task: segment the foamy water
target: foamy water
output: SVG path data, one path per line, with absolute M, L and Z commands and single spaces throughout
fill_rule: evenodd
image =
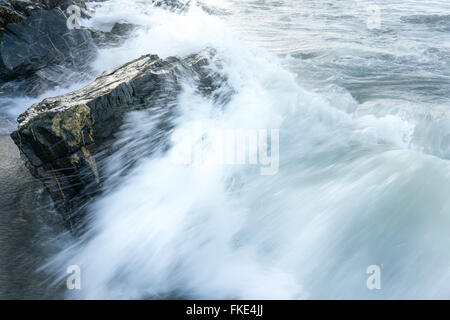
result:
M 197 121 L 210 128 L 279 130 L 279 167 L 276 175 L 262 176 L 258 167 L 250 165 L 179 165 L 170 160 L 185 141 L 177 139 L 169 152 L 163 152 L 163 144 L 146 139 L 160 135 L 157 126 L 161 113 L 144 111 L 131 114 L 118 137 L 126 146 L 107 161 L 106 168 L 110 178 L 105 184 L 105 194 L 89 207 L 91 229 L 80 239 L 76 239 L 43 268 L 65 281 L 67 265 L 80 265 L 82 290 L 68 293 L 67 298 L 209 298 L 269 299 L 338 298 L 448 298 L 450 294 L 450 253 L 447 248 L 450 238 L 450 170 L 449 67 L 448 6 L 444 1 L 422 2 L 417 1 L 375 2 L 382 9 L 379 29 L 368 29 L 366 1 L 329 3 L 325 1 L 218 1 L 205 2 L 221 9 L 225 15 L 210 15 L 195 6 L 182 15 L 155 8 L 144 1 L 111 0 L 97 7 L 95 17 L 84 24 L 106 29 L 121 18 L 142 26 L 119 48 L 102 49 L 93 65 L 99 73 L 147 53 L 154 53 L 164 58 L 173 55 L 183 56 L 210 47 L 215 48 L 234 94 L 224 107 L 197 94 L 187 79 L 177 100 L 178 116 L 171 121 L 179 129 L 188 129 Z M 381 268 L 381 291 L 366 288 L 367 267 L 375 264 Z M 208 145 L 196 145 L 206 154 L 212 152 Z M 124 169 L 136 159 L 137 163 L 130 172 Z

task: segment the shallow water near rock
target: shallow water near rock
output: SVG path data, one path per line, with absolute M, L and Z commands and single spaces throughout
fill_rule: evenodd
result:
M 98 74 L 145 54 L 154 53 L 163 58 L 173 55 L 182 56 L 210 47 L 216 48 L 226 77 L 235 94 L 223 106 L 197 93 L 187 80 L 177 99 L 178 115 L 171 120 L 176 129 L 189 130 L 199 122 L 206 128 L 279 130 L 279 166 L 276 174 L 264 177 L 256 166 L 179 166 L 170 160 L 184 141 L 165 151 L 163 145 L 151 144 L 159 152 L 149 153 L 146 137 L 155 130 L 155 114 L 140 112 L 130 114 L 117 138 L 127 146 L 106 161 L 105 168 L 110 177 L 105 184 L 105 192 L 89 208 L 90 230 L 80 238 L 65 237 L 57 220 L 43 221 L 36 218 L 51 216 L 51 210 L 43 210 L 40 215 L 19 207 L 6 210 L 0 221 L 2 232 L 0 246 L 8 246 L 0 262 L 11 260 L 25 243 L 37 243 L 39 248 L 31 247 L 30 259 L 13 274 L 0 270 L 3 283 L 14 283 L 20 279 L 33 297 L 41 292 L 27 274 L 29 269 L 39 269 L 39 278 L 47 283 L 57 279 L 64 284 L 67 266 L 79 265 L 82 271 L 82 290 L 74 292 L 46 287 L 49 297 L 84 298 L 159 298 L 328 299 L 448 298 L 450 294 L 450 253 L 447 248 L 450 240 L 450 80 L 448 21 L 450 7 L 446 1 L 337 1 L 205 1 L 228 15 L 212 15 L 195 6 L 183 14 L 153 7 L 144 1 L 111 0 L 100 4 L 93 19 L 82 22 L 87 26 L 110 27 L 121 18 L 141 26 L 119 48 L 102 48 L 92 66 Z M 381 290 L 367 290 L 367 268 L 372 265 L 380 266 L 382 276 Z M 369 5 L 379 5 L 381 20 L 376 28 L 370 27 Z M 22 283 L 1 294 L 8 297 L 24 295 Z M 17 105 L 25 111 L 26 101 L 16 100 L 5 105 L 0 112 Z M 59 239 L 56 247 L 41 245 L 53 238 Z M 8 178 L 10 191 L 17 195 L 17 186 Z M 0 200 L 11 208 L 11 199 L 4 195 Z M 196 145 L 206 154 L 213 151 L 204 145 Z M 131 161 L 136 162 L 132 170 L 123 171 Z M 17 210 L 28 214 L 19 222 Z M 2 162 L 15 162 L 2 154 Z M 56 231 L 42 234 L 47 227 Z M 28 196 L 37 194 L 37 185 Z M 5 154 L 15 153 L 11 146 Z

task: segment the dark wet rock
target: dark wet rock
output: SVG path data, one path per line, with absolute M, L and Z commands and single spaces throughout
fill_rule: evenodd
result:
M 136 26 L 124 20 L 121 20 L 114 24 L 114 25 L 112 29 L 111 28 L 111 33 L 120 36 L 125 36 L 129 34 L 130 32 L 134 30 Z
M 45 9 L 45 5 L 42 3 L 34 1 L 26 0 L 18 0 L 14 1 L 8 0 L 2 0 L 4 1 L 0 1 L 0 5 L 4 4 L 13 10 L 18 14 L 23 15 L 21 16 L 26 17 L 30 16 L 38 10 L 43 9 Z M 17 22 L 13 22 L 11 23 L 15 23 Z
M 64 11 L 68 9 L 71 5 L 75 5 L 82 9 L 86 10 L 87 8 L 86 4 L 84 0 L 0 0 L 0 27 L 3 27 L 8 24 L 13 23 L 19 23 L 28 17 L 42 10 L 51 10 L 57 8 L 59 8 Z
M 21 21 L 25 20 L 25 16 L 15 10 L 12 7 L 3 5 L 2 5 L 0 1 L 0 28 L 4 29 L 3 28 L 8 24 L 14 23 L 12 24 L 23 22 Z
M 89 29 L 91 35 L 95 42 L 97 46 L 101 48 L 114 46 L 118 46 L 129 37 L 133 30 L 135 30 L 138 26 L 134 24 L 128 22 L 124 20 L 119 20 L 121 21 L 116 22 L 112 28 L 109 32 L 99 31 L 100 30 Z
M 151 0 L 152 4 L 156 7 L 160 7 L 160 8 L 172 10 L 177 11 L 181 11 L 189 9 L 190 1 L 170 0 Z
M 53 199 L 58 210 L 62 213 L 67 225 L 72 227 L 78 223 L 83 215 L 83 206 L 93 197 L 100 192 L 104 178 L 101 165 L 102 158 L 110 153 L 110 147 L 123 122 L 124 116 L 131 111 L 146 109 L 148 110 L 166 108 L 170 113 L 181 89 L 181 80 L 188 78 L 196 82 L 198 92 L 218 99 L 216 91 L 224 81 L 223 77 L 210 71 L 209 64 L 214 55 L 214 50 L 207 50 L 197 54 L 190 55 L 184 58 L 170 57 L 164 60 L 155 55 L 147 55 L 126 64 L 116 69 L 106 72 L 86 87 L 68 94 L 53 98 L 49 98 L 31 107 L 19 117 L 19 127 L 11 136 L 19 148 L 28 167 L 34 176 L 43 182 Z
M 41 3 L 28 0 L 0 0 L 0 27 L 2 30 L 8 24 L 12 24 L 19 23 L 24 20 L 29 16 L 31 16 L 35 11 L 40 9 L 44 9 L 44 5 Z
M 88 71 L 88 63 L 94 59 L 97 49 L 89 31 L 84 29 L 67 29 L 67 17 L 60 8 L 49 10 L 40 10 L 19 24 L 7 24 L 0 42 L 0 80 L 24 82 L 23 92 L 30 95 L 36 95 L 59 83 L 62 69 L 68 70 L 72 72 Z M 66 75 L 71 73 L 66 71 Z
M 5 66 L 12 72 L 19 74 L 26 74 L 33 73 L 39 70 L 43 67 L 57 63 L 65 63 L 73 65 L 80 65 L 84 59 L 83 55 L 90 52 L 92 43 L 90 40 L 89 33 L 85 30 L 68 30 L 66 24 L 67 18 L 60 9 L 55 9 L 50 11 L 42 10 L 22 23 L 8 26 L 5 30 L 1 45 L 2 61 Z
M 60 249 L 58 245 L 59 241 L 49 241 L 44 239 L 55 238 L 64 231 L 61 216 L 56 213 L 52 206 L 52 202 L 39 181 L 33 178 L 21 160 L 19 150 L 10 137 L 0 135 L 0 180 L 3 184 L 0 193 L 0 299 L 62 299 L 66 288 L 62 286 L 53 287 L 45 272 L 37 271 L 48 259 Z

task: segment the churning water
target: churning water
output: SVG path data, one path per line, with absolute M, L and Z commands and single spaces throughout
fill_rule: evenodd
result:
M 90 229 L 85 236 L 70 243 L 44 267 L 64 281 L 67 265 L 80 265 L 82 289 L 67 296 L 75 298 L 284 298 L 288 299 L 307 298 L 450 298 L 450 76 L 450 6 L 447 1 L 322 1 L 284 0 L 237 1 L 229 0 L 204 2 L 218 9 L 214 15 L 194 6 L 183 15 L 156 8 L 144 1 L 110 0 L 97 8 L 94 18 L 83 23 L 106 29 L 121 18 L 142 26 L 120 47 L 101 50 L 93 66 L 99 73 L 147 53 L 154 53 L 164 58 L 173 55 L 181 56 L 210 47 L 215 48 L 233 94 L 224 106 L 197 94 L 188 81 L 177 100 L 178 116 L 172 120 L 178 129 L 187 129 L 200 121 L 205 127 L 231 129 L 276 129 L 279 133 L 279 165 L 275 175 L 261 175 L 259 167 L 248 165 L 179 165 L 170 160 L 185 141 L 178 140 L 169 151 L 145 137 L 157 138 L 159 113 L 138 112 L 130 115 L 118 137 L 126 146 L 107 161 L 106 169 L 109 173 L 104 195 L 90 206 Z M 381 290 L 368 290 L 366 269 L 372 265 L 380 266 Z M 204 153 L 212 152 L 207 145 L 199 145 Z M 124 170 L 132 161 L 137 161 L 132 170 Z M 147 155 L 149 146 L 155 151 Z

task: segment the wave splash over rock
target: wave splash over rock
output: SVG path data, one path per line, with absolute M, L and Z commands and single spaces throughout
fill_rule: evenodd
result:
M 287 299 L 310 298 L 403 298 L 449 296 L 447 266 L 450 256 L 443 240 L 448 239 L 450 203 L 448 199 L 450 165 L 445 158 L 423 153 L 415 143 L 416 125 L 396 114 L 353 114 L 362 105 L 348 94 L 333 100 L 300 85 L 298 77 L 281 65 L 280 61 L 259 48 L 243 44 L 223 18 L 192 4 L 182 12 L 161 7 L 116 0 L 102 3 L 87 27 L 112 26 L 119 17 L 140 26 L 132 31 L 132 35 L 118 46 L 99 48 L 96 60 L 89 66 L 94 70 L 107 70 L 88 86 L 65 95 L 46 99 L 32 107 L 19 118 L 19 129 L 13 135 L 36 176 L 43 180 L 70 226 L 82 222 L 83 226 L 63 250 L 43 267 L 56 281 L 65 282 L 67 265 L 78 265 L 82 271 L 82 291 L 68 293 L 68 298 L 206 298 Z M 261 176 L 257 167 L 250 165 L 228 165 L 178 164 L 170 161 L 186 141 L 172 139 L 176 130 L 190 131 L 200 121 L 205 128 L 279 130 L 280 169 L 274 176 Z M 383 266 L 383 291 L 376 293 L 366 289 L 367 267 L 374 264 Z M 207 156 L 213 154 L 206 131 L 195 140 L 194 147 Z

